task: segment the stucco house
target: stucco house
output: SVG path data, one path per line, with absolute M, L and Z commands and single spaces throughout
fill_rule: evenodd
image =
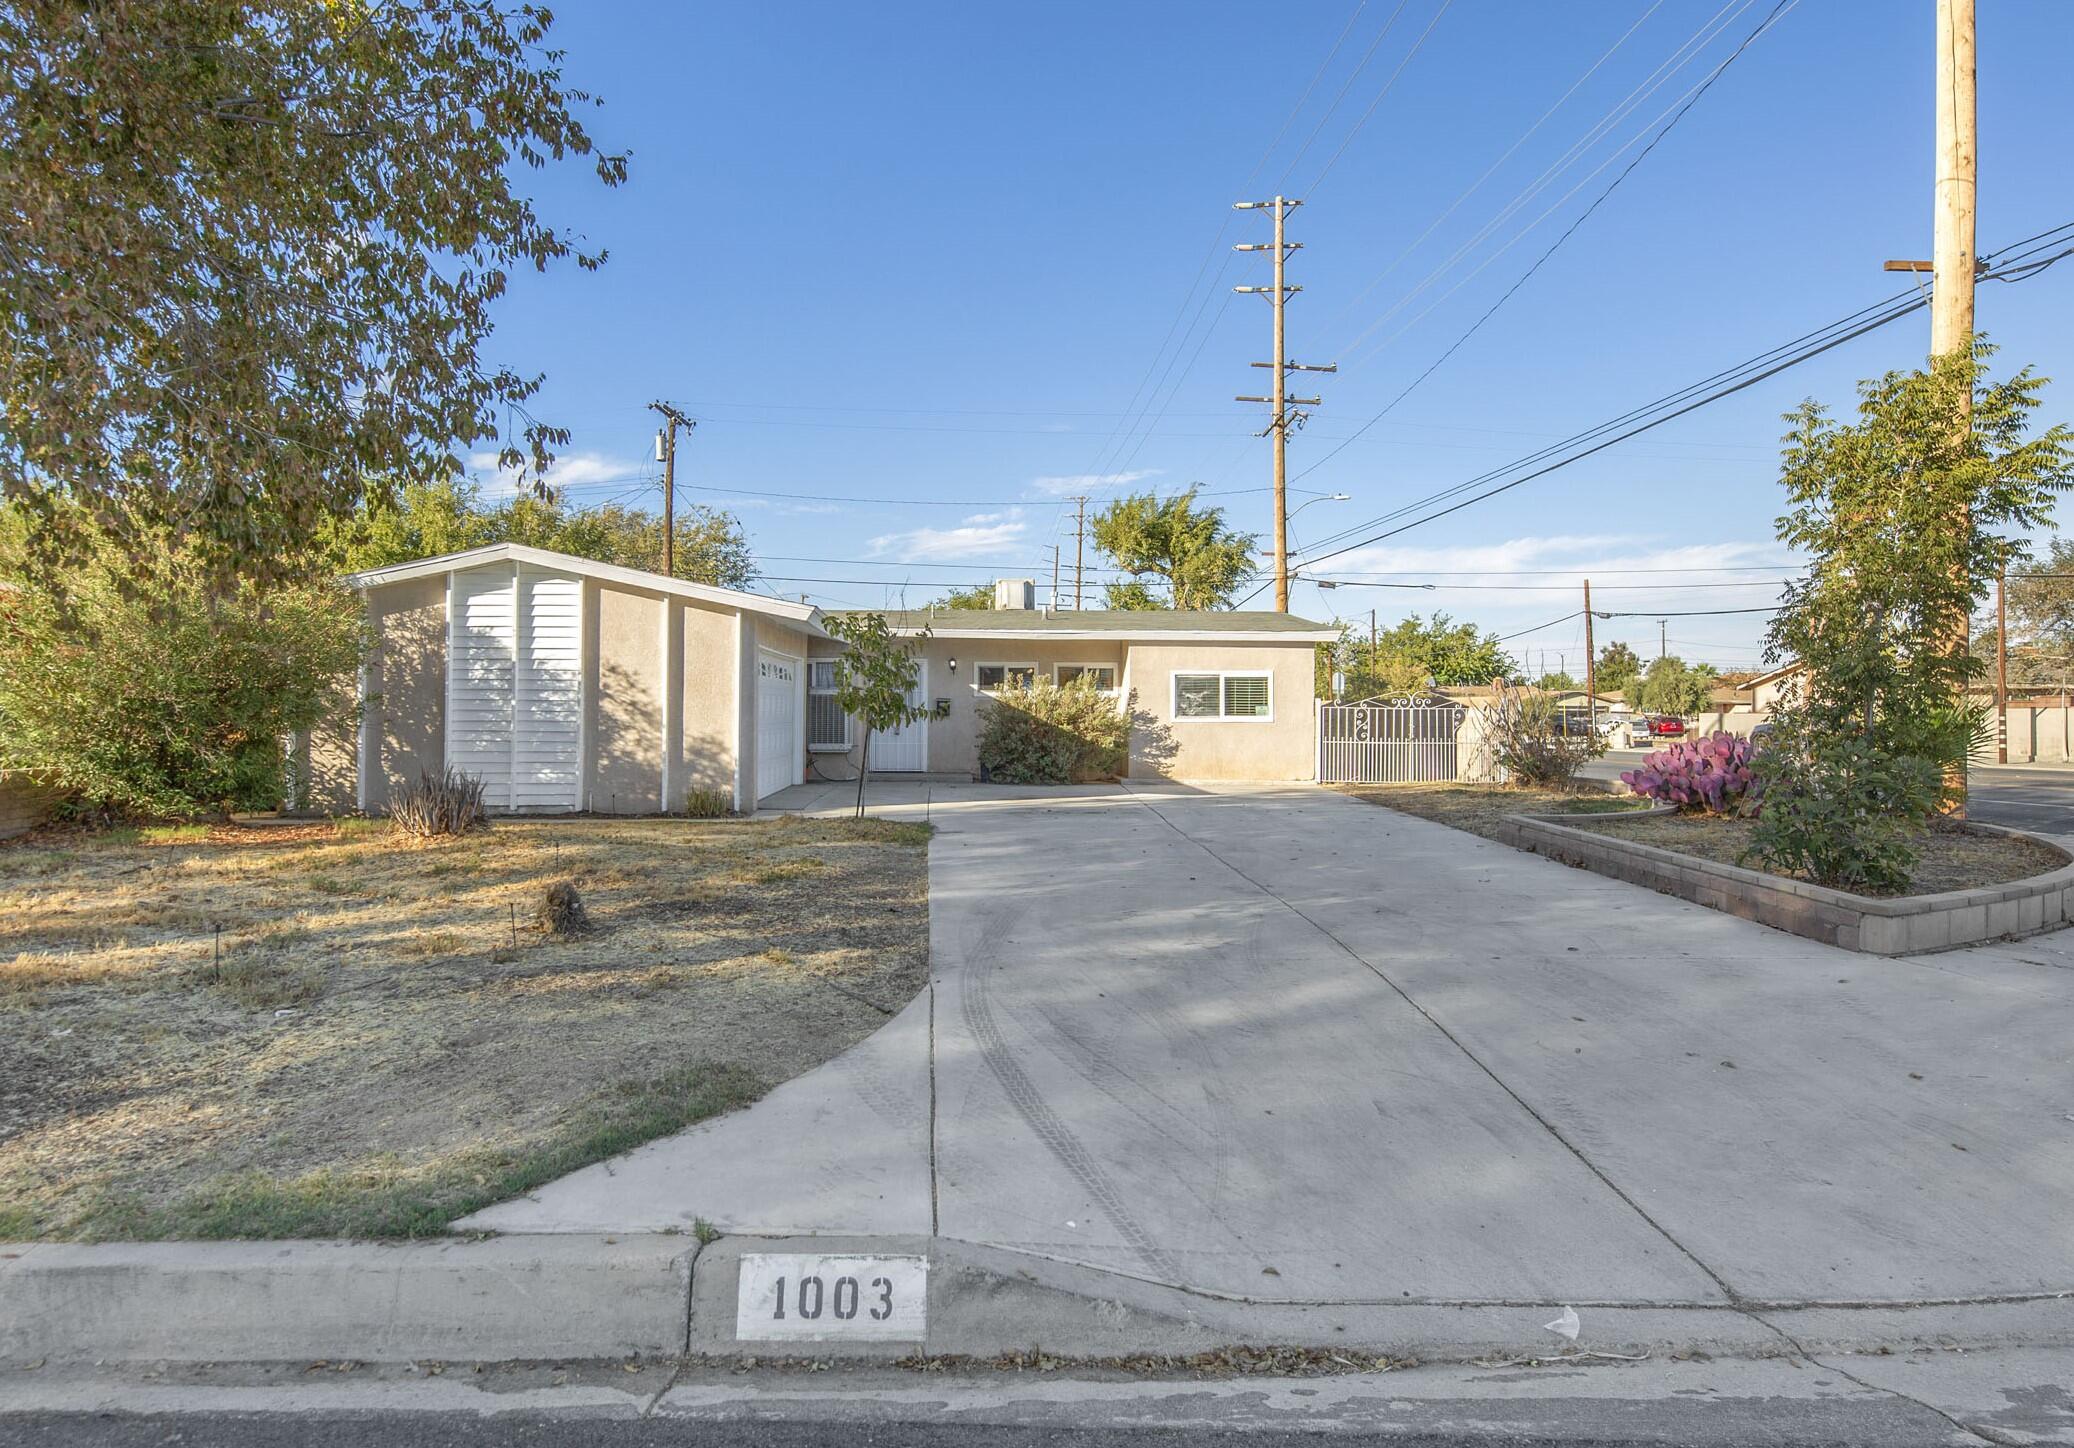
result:
M 1064 683 L 1083 676 L 1129 709 L 1132 721 L 1130 776 L 1187 779 L 1310 780 L 1316 774 L 1315 645 L 1337 640 L 1335 628 L 1273 611 L 1136 611 L 1058 610 L 1035 607 L 1029 580 L 1002 580 L 993 610 L 886 611 L 885 616 L 897 636 L 920 637 L 921 672 L 914 698 L 931 712 L 915 725 L 871 740 L 872 773 L 906 771 L 963 776 L 977 774 L 981 711 L 1004 684 L 1041 677 Z M 817 778 L 854 778 L 862 743 L 857 729 L 834 708 L 832 659 L 841 647 L 831 641 L 810 648 L 808 752 Z
M 347 580 L 363 597 L 374 643 L 360 679 L 365 706 L 356 732 L 295 741 L 293 806 L 304 811 L 383 811 L 396 787 L 450 764 L 484 780 L 492 809 L 515 812 L 679 813 L 692 790 L 716 792 L 739 812 L 806 778 L 853 779 L 862 734 L 834 705 L 830 663 L 841 650 L 814 605 L 699 584 L 510 543 L 370 570 Z M 931 717 L 872 742 L 873 774 L 975 775 L 979 712 L 1005 681 L 1042 674 L 1065 681 L 1084 671 L 1133 713 L 1132 775 L 1209 779 L 1305 780 L 1315 777 L 1314 645 L 1337 637 L 1326 626 L 1272 612 L 1061 612 L 1033 607 L 1030 583 L 1004 584 L 996 611 L 889 612 L 895 631 L 923 640 L 916 698 L 927 700 Z

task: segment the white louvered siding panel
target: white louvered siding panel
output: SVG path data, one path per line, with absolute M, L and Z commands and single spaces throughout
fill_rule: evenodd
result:
M 542 811 L 574 811 L 580 807 L 582 698 L 581 681 L 581 579 L 524 566 L 519 573 L 518 642 L 512 748 L 512 809 Z
M 447 764 L 484 782 L 486 805 L 500 809 L 510 807 L 515 636 L 513 571 L 507 564 L 452 574 L 449 614 Z

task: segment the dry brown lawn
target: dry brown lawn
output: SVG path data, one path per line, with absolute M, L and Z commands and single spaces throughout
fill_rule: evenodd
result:
M 504 821 L 466 838 L 417 843 L 376 822 L 38 834 L 0 846 L 0 1239 L 420 1234 L 580 1165 L 748 1101 L 871 1033 L 919 990 L 927 974 L 926 825 L 785 819 Z M 532 919 L 545 887 L 560 880 L 580 890 L 594 929 L 558 939 Z

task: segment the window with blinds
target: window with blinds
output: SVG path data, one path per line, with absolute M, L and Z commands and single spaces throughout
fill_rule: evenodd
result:
M 1251 675 L 1225 675 L 1223 681 L 1224 716 L 1232 718 L 1267 718 L 1270 711 L 1268 675 L 1263 674 Z
M 809 660 L 808 667 L 807 709 L 807 742 L 810 750 L 829 751 L 846 751 L 849 747 L 849 719 L 836 700 L 835 666 L 833 660 Z
M 1266 720 L 1272 717 L 1270 678 L 1266 673 L 1177 673 L 1174 677 L 1174 718 L 1179 719 L 1199 719 Z

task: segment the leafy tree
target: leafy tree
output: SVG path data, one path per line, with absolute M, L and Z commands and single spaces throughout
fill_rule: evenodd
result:
M 1963 764 L 1976 725 L 1964 696 L 1984 668 L 1963 646 L 1969 617 L 1990 592 L 1998 569 L 2025 556 L 2025 547 L 2005 534 L 2049 525 L 2053 498 L 2074 484 L 2074 434 L 2062 424 L 2029 436 L 2043 381 L 2025 370 L 1998 384 L 1986 381 L 1980 355 L 1940 359 L 1929 371 L 1897 372 L 1861 384 L 1857 421 L 1840 425 L 1812 400 L 1787 416 L 1792 427 L 1783 455 L 1783 480 L 1793 507 L 1778 523 L 1778 538 L 1812 560 L 1808 573 L 1787 585 L 1767 638 L 1768 660 L 1800 659 L 1807 667 L 1802 703 L 1821 729 L 1864 736 L 1883 754 L 1927 759 L 1949 771 Z M 1953 425 L 1968 394 L 1973 398 L 1971 428 Z
M 1766 640 L 1768 660 L 1801 660 L 1800 691 L 1773 712 L 1774 735 L 1757 759 L 1764 798 L 1752 848 L 1770 864 L 1854 888 L 1903 889 L 1914 857 L 1898 833 L 1953 796 L 1983 711 L 1966 696 L 1984 666 L 1963 644 L 1967 622 L 1998 570 L 2025 555 L 2010 533 L 2046 525 L 2055 496 L 2074 484 L 2074 434 L 2063 426 L 2030 432 L 2043 381 L 2025 370 L 1997 384 L 1984 377 L 1985 344 L 1937 360 L 1928 371 L 1894 372 L 1860 385 L 1856 421 L 1838 424 L 1812 400 L 1792 414 L 1781 468 L 1792 509 L 1778 520 L 1778 538 L 1812 560 L 1806 576 L 1788 584 Z
M 1537 686 L 1542 689 L 1553 692 L 1566 692 L 1575 690 L 1580 687 L 1579 683 L 1566 672 L 1558 671 L 1551 671 L 1542 675 Z
M 1378 678 L 1416 680 L 1412 687 L 1422 687 L 1429 678 L 1435 685 L 1487 685 L 1499 677 L 1511 678 L 1518 672 L 1518 665 L 1502 648 L 1494 635 L 1479 631 L 1473 623 L 1456 623 L 1446 612 L 1436 611 L 1428 621 L 1415 613 L 1379 635 L 1369 665 Z
M 1091 522 L 1094 541 L 1132 579 L 1106 587 L 1105 605 L 1112 609 L 1227 609 L 1239 589 L 1254 576 L 1255 535 L 1231 532 L 1219 507 L 1197 507 L 1194 488 L 1163 500 L 1151 493 L 1120 498 L 1107 505 Z
M 2007 580 L 2007 608 L 2011 625 L 2009 663 L 2012 680 L 2032 684 L 2060 684 L 2074 667 L 2074 541 L 2057 537 L 2051 541 L 2048 556 L 2032 567 L 2011 571 Z M 1980 655 L 1991 669 L 1995 653 L 1991 624 Z
M 507 463 L 543 469 L 567 434 L 526 412 L 543 379 L 483 361 L 491 309 L 519 267 L 541 270 L 566 257 L 591 270 L 605 259 L 538 214 L 518 179 L 551 161 L 586 157 L 608 187 L 626 178 L 626 157 L 598 152 L 576 113 L 594 100 L 565 84 L 544 6 L 481 0 L 315 3 L 305 0 L 46 0 L 0 6 L 0 268 L 6 299 L 0 330 L 0 493 L 33 514 L 40 562 L 84 558 L 96 532 L 122 545 L 99 565 L 169 544 L 217 576 L 277 577 L 310 560 L 303 545 L 324 518 L 348 516 L 376 479 L 431 479 L 459 471 L 458 452 L 495 439 Z
M 663 527 L 659 514 L 615 504 L 584 510 L 569 509 L 553 499 L 523 495 L 493 506 L 485 505 L 475 484 L 445 480 L 405 486 L 393 502 L 366 501 L 349 521 L 326 525 L 318 547 L 334 571 L 358 571 L 498 542 L 515 542 L 652 572 L 661 572 Z M 675 577 L 725 587 L 744 587 L 756 576 L 748 543 L 737 520 L 729 513 L 690 505 L 675 515 Z
M 978 584 L 967 588 L 954 589 L 928 604 L 928 608 L 957 611 L 993 611 L 995 603 L 995 590 L 992 584 Z
M 1686 716 L 1698 714 L 1706 708 L 1714 681 L 1713 671 L 1704 665 L 1688 665 L 1675 656 L 1666 655 L 1652 662 L 1642 676 L 1633 701 L 1641 710 L 1653 713 Z
M 927 705 L 912 704 L 909 697 L 920 677 L 918 650 L 927 630 L 908 640 L 895 635 L 883 614 L 870 611 L 829 615 L 824 622 L 829 633 L 847 646 L 834 662 L 835 697 L 839 707 L 862 724 L 864 732 L 860 754 L 856 816 L 862 818 L 872 732 L 904 727 L 929 713 Z
M 1597 689 L 1603 692 L 1619 691 L 1632 704 L 1635 700 L 1634 692 L 1640 679 L 1642 670 L 1640 659 L 1626 643 L 1614 642 L 1601 647 L 1593 681 Z
M 278 805 L 284 782 L 283 737 L 325 725 L 349 728 L 358 708 L 354 682 L 366 639 L 355 598 L 335 584 L 219 584 L 210 571 L 161 545 L 142 563 L 106 550 L 56 571 L 25 572 L 18 549 L 0 562 L 21 581 L 0 593 L 0 627 L 9 642 L 0 652 L 0 769 L 36 778 L 86 808 L 145 818 Z

